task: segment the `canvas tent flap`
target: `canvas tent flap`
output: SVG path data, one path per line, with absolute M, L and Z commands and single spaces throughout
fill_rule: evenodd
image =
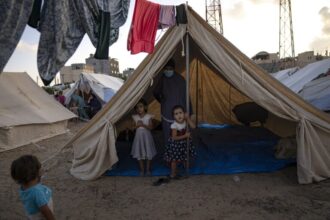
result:
M 52 123 L 73 118 L 76 116 L 65 108 L 50 95 L 44 91 L 25 73 L 4 72 L 0 77 L 0 127 L 30 124 L 39 124 Z
M 197 70 L 207 72 L 211 69 L 215 70 L 219 76 L 223 77 L 223 81 L 237 89 L 235 103 L 240 103 L 246 99 L 254 101 L 277 117 L 298 124 L 296 134 L 298 146 L 298 179 L 300 183 L 309 183 L 313 181 L 318 181 L 330 177 L 330 119 L 328 115 L 320 111 L 304 101 L 296 94 L 266 73 L 211 27 L 191 9 L 187 10 L 188 26 L 177 26 L 167 31 L 156 47 L 155 52 L 147 57 L 140 65 L 131 77 L 108 104 L 104 107 L 103 111 L 76 135 L 68 144 L 73 144 L 75 157 L 71 171 L 74 176 L 81 179 L 95 179 L 108 169 L 116 161 L 111 161 L 113 157 L 105 158 L 100 154 L 106 148 L 115 149 L 115 139 L 111 138 L 104 142 L 104 138 L 108 138 L 111 136 L 101 136 L 97 129 L 106 128 L 108 121 L 113 127 L 128 112 L 132 109 L 137 102 L 147 91 L 152 80 L 171 57 L 178 59 L 178 53 L 175 53 L 187 31 L 193 42 L 198 47 L 194 48 L 201 51 L 194 62 L 194 53 L 190 54 L 192 67 L 190 71 L 194 71 L 194 63 L 204 59 L 208 59 L 208 67 L 202 65 L 203 70 Z M 229 92 L 214 93 L 210 91 L 212 95 L 222 94 L 219 99 L 228 97 Z M 232 118 L 224 109 L 221 115 L 228 119 Z M 223 102 L 216 109 L 220 109 L 222 105 L 229 106 L 231 102 Z M 221 89 L 225 90 L 230 88 L 225 84 Z M 214 82 L 206 82 L 212 87 Z M 83 142 L 90 136 L 88 143 Z M 207 81 L 213 80 L 210 77 Z M 115 133 L 110 137 L 115 137 Z

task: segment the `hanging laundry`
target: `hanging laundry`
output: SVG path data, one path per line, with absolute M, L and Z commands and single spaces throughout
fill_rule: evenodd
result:
M 144 0 L 136 0 L 133 17 L 129 34 L 128 38 L 127 47 L 128 51 L 131 51 L 131 54 L 136 54 L 142 52 L 152 53 L 154 49 L 155 40 L 157 29 L 159 19 L 160 9 L 160 5 Z
M 174 26 L 176 23 L 175 11 L 175 7 L 173 6 L 168 6 L 160 5 L 160 9 L 159 22 L 158 28 L 161 29 L 168 28 Z
M 1 50 L 0 57 L 0 75 L 3 70 L 9 59 L 13 53 L 23 33 L 25 27 L 28 21 L 32 8 L 33 4 L 33 0 L 1 0 L 0 3 L 0 52 Z
M 187 24 L 187 22 L 186 9 L 185 4 L 180 4 L 182 5 L 176 6 L 176 20 L 177 24 Z
M 93 45 L 97 48 L 96 53 L 99 58 L 108 58 L 108 50 L 110 45 L 117 41 L 119 34 L 119 26 L 125 23 L 127 17 L 129 5 L 129 0 L 49 0 L 44 3 L 42 10 L 39 28 L 40 34 L 40 39 L 38 51 L 38 66 L 39 74 L 45 85 L 47 85 L 52 81 L 56 74 L 60 69 L 74 53 L 82 40 L 85 33 L 87 33 Z M 111 18 L 114 17 L 115 22 L 115 28 L 112 27 Z M 102 7 L 106 7 L 107 11 L 102 11 Z M 112 11 L 116 16 L 112 16 Z
M 42 4 L 42 0 L 34 0 L 32 11 L 31 13 L 28 21 L 28 25 L 32 27 L 33 28 L 38 28 L 40 20 L 40 13 Z

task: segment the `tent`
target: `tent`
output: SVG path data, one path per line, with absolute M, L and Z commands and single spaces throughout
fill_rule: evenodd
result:
M 159 106 L 152 96 L 152 87 L 159 78 L 162 69 L 170 58 L 175 59 L 177 65 L 176 71 L 186 76 L 189 83 L 193 109 L 197 116 L 198 122 L 207 122 L 211 124 L 238 124 L 231 110 L 235 105 L 252 100 L 270 112 L 266 126 L 275 133 L 282 136 L 289 136 L 295 133 L 298 145 L 297 164 L 298 182 L 303 183 L 309 183 L 322 180 L 330 177 L 330 117 L 306 102 L 263 70 L 211 27 L 195 12 L 190 8 L 186 8 L 188 24 L 176 26 L 169 29 L 159 41 L 156 46 L 154 52 L 145 58 L 132 75 L 104 108 L 64 146 L 73 146 L 74 156 L 72 167 L 70 171 L 74 177 L 84 180 L 91 180 L 99 177 L 114 164 L 118 161 L 115 143 L 117 133 L 125 127 L 125 121 L 129 116 L 134 106 L 142 96 L 148 100 L 150 112 L 156 114 L 159 118 Z
M 306 84 L 312 81 L 320 75 L 320 74 L 325 73 L 330 69 L 330 58 L 312 63 L 298 70 L 296 68 L 292 68 L 285 70 L 272 74 L 275 78 L 291 89 L 293 91 L 297 93 L 301 91 Z M 284 77 L 286 76 L 282 73 L 287 73 L 287 77 Z
M 103 104 L 107 103 L 123 84 L 123 80 L 119 78 L 103 74 L 83 73 L 82 73 L 79 80 L 75 83 L 71 89 L 65 93 L 66 101 L 65 103 L 66 105 L 70 103 L 71 97 L 74 93 L 75 90 L 79 88 L 87 93 L 91 91 L 95 94 L 101 103 Z
M 65 133 L 67 129 L 67 120 L 75 117 L 75 116 L 41 88 L 29 77 L 27 73 L 4 72 L 0 76 L 0 152 L 12 149 L 17 147 Z
M 302 98 L 310 103 L 319 109 L 323 110 L 324 111 L 330 111 L 330 75 L 322 77 L 321 77 L 306 84 L 300 92 L 298 93 Z

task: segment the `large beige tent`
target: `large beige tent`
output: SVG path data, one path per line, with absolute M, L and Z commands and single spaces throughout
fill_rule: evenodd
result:
M 0 75 L 0 152 L 12 149 L 17 147 L 65 133 L 67 129 L 67 123 L 68 119 L 77 117 L 69 111 L 41 88 L 24 72 L 19 73 L 11 72 L 5 72 Z
M 330 177 L 330 117 L 307 103 L 294 93 L 260 68 L 220 34 L 213 29 L 189 7 L 187 11 L 188 24 L 176 26 L 168 30 L 156 46 L 154 53 L 149 55 L 139 66 L 134 73 L 99 114 L 70 140 L 66 146 L 73 145 L 74 157 L 71 174 L 80 179 L 89 180 L 97 178 L 118 161 L 115 144 L 116 134 L 126 126 L 125 122 L 138 100 L 142 97 L 146 98 L 150 104 L 150 111 L 159 116 L 159 106 L 152 96 L 153 85 L 157 82 L 163 67 L 170 58 L 174 58 L 177 65 L 175 70 L 185 76 L 185 71 L 189 68 L 190 96 L 192 100 L 193 112 L 197 114 L 198 122 L 238 124 L 231 110 L 235 105 L 252 100 L 269 111 L 270 115 L 265 126 L 282 137 L 296 135 L 298 145 L 297 154 L 297 162 L 298 182 L 303 183 L 309 183 Z M 188 64 L 186 69 L 186 59 L 189 60 Z M 184 51 L 186 56 L 181 56 Z

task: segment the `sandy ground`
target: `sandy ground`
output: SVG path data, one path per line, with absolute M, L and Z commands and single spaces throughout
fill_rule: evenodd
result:
M 315 184 L 301 185 L 297 184 L 296 167 L 290 167 L 274 173 L 247 173 L 238 175 L 239 181 L 234 181 L 234 175 L 192 176 L 187 179 L 173 181 L 168 184 L 157 187 L 152 186 L 152 182 L 158 179 L 158 177 L 103 177 L 95 181 L 81 181 L 76 179 L 69 174 L 73 152 L 70 149 L 45 163 L 45 176 L 42 183 L 52 188 L 56 219 L 269 219 L 330 219 L 330 180 Z M 16 158 L 24 154 L 35 154 L 42 162 L 55 153 L 84 123 L 70 122 L 69 127 L 71 132 L 37 143 L 39 147 L 33 144 L 0 154 L 0 219 L 25 219 L 23 207 L 18 198 L 18 187 L 10 177 L 9 170 L 11 162 Z

